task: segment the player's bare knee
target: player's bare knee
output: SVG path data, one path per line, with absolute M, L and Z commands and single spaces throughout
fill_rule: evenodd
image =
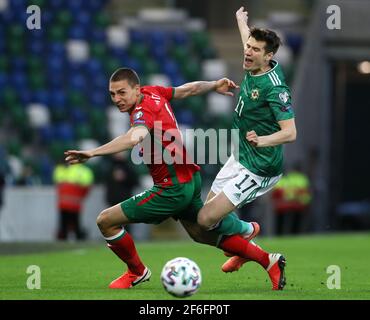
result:
M 103 232 L 107 230 L 110 226 L 109 219 L 109 211 L 110 210 L 106 209 L 99 213 L 96 221 L 97 225 L 101 232 Z
M 212 225 L 212 220 L 210 216 L 207 211 L 203 211 L 201 210 L 198 215 L 197 220 L 198 223 L 203 229 L 208 230 Z

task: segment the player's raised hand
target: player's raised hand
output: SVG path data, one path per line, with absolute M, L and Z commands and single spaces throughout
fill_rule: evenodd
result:
M 234 93 L 230 91 L 232 89 L 239 88 L 233 81 L 227 78 L 223 78 L 216 81 L 216 90 L 215 90 L 217 93 L 229 96 L 234 96 Z
M 244 11 L 244 7 L 243 6 L 237 10 L 236 13 L 236 17 L 239 21 L 239 19 L 246 22 L 247 24 L 248 20 L 248 13 L 245 9 Z
M 257 145 L 258 147 L 258 143 L 259 141 L 258 136 L 254 130 L 250 131 L 248 131 L 246 135 L 246 138 L 248 142 L 252 145 L 256 147 Z
M 87 151 L 67 150 L 69 151 L 64 152 L 65 156 L 66 156 L 65 161 L 69 164 L 74 164 L 81 163 L 85 162 L 92 157 L 93 157 L 93 154 L 91 152 Z

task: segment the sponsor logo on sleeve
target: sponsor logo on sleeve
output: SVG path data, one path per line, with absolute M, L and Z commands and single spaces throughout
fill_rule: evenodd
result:
M 134 122 L 135 121 L 139 119 L 143 116 L 143 112 L 142 111 L 138 111 L 140 112 L 135 113 L 133 117 Z
M 291 108 L 291 105 L 287 105 L 285 106 L 280 106 L 280 110 L 283 112 L 290 112 Z
M 145 122 L 145 120 L 134 120 L 134 122 L 132 123 L 137 124 L 144 124 Z
M 289 99 L 289 95 L 288 92 L 285 91 L 279 94 L 279 96 L 280 100 L 285 104 L 287 103 Z
M 145 119 L 142 118 L 144 114 L 142 111 L 140 111 L 136 113 L 133 116 L 133 124 L 143 124 L 145 123 Z

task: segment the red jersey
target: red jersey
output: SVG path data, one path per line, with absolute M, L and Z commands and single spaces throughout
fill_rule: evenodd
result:
M 142 149 L 141 153 L 153 179 L 155 185 L 168 186 L 180 183 L 185 183 L 191 180 L 194 173 L 200 170 L 200 167 L 192 162 L 188 156 L 171 106 L 169 102 L 172 98 L 174 93 L 174 88 L 168 88 L 157 86 L 142 86 L 141 91 L 143 97 L 130 114 L 130 122 L 131 126 L 136 126 L 143 125 L 147 127 L 150 133 L 142 143 Z

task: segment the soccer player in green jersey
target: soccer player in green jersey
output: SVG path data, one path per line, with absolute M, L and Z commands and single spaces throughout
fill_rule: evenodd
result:
M 250 31 L 247 22 L 248 14 L 242 6 L 236 13 L 236 17 L 244 49 L 244 56 L 243 67 L 245 75 L 240 87 L 240 91 L 233 117 L 232 129 L 237 129 L 239 142 L 232 155 L 216 177 L 213 183 L 205 205 L 198 214 L 198 223 L 208 230 L 217 228 L 221 219 L 234 210 L 252 201 L 271 190 L 282 176 L 283 160 L 282 144 L 294 141 L 296 137 L 296 131 L 290 91 L 285 82 L 283 73 L 278 62 L 272 59 L 280 44 L 280 40 L 274 31 L 254 28 Z M 236 271 L 248 260 L 255 260 L 268 271 L 274 290 L 282 290 L 285 284 L 285 277 L 284 273 L 285 259 L 281 254 L 269 254 L 256 245 L 250 242 L 249 253 L 255 257 L 248 259 L 238 256 L 234 256 L 225 263 L 222 268 L 224 272 L 231 272 Z M 243 236 L 256 235 L 259 231 L 259 225 L 253 221 L 250 225 L 250 231 Z M 232 242 L 232 237 L 227 240 Z

